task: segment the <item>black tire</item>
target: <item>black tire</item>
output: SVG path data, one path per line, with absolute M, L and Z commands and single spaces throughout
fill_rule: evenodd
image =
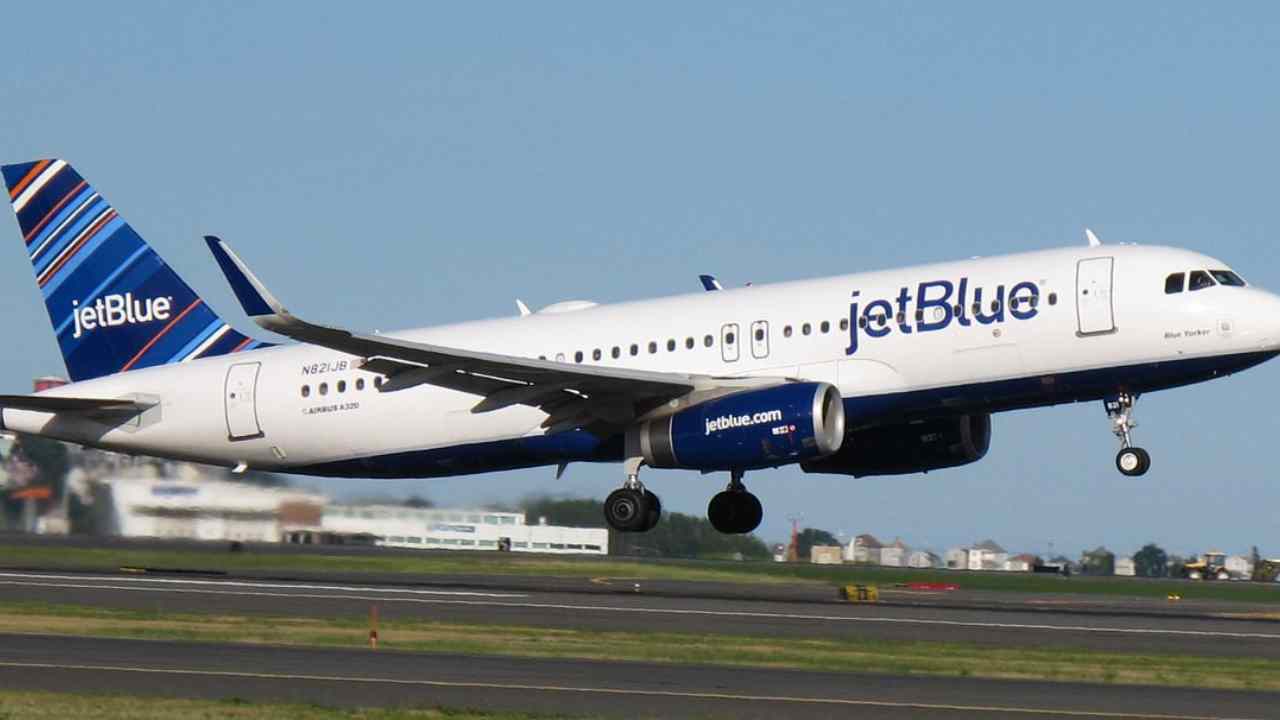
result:
M 1135 450 L 1138 454 L 1140 458 L 1140 466 L 1139 475 L 1145 475 L 1149 470 L 1151 466 L 1151 458 L 1149 452 L 1142 448 L 1135 448 Z
M 707 512 L 708 520 L 717 531 L 724 534 L 732 534 L 736 532 L 733 522 L 734 518 L 733 508 L 734 504 L 733 492 L 723 491 L 714 495 L 709 503 Z
M 644 490 L 644 496 L 648 507 L 648 511 L 645 524 L 641 529 L 642 533 L 654 529 L 660 520 L 662 512 L 662 505 L 659 497 L 650 491 Z
M 1146 451 L 1140 448 L 1133 447 L 1120 450 L 1117 454 L 1115 463 L 1118 470 L 1125 476 L 1134 477 L 1144 474 L 1149 469 L 1150 458 Z
M 763 509 L 758 497 L 749 492 L 744 492 L 736 499 L 738 503 L 738 534 L 746 534 L 751 532 L 759 526 L 763 517 Z
M 631 532 L 640 531 L 648 521 L 649 507 L 643 492 L 630 488 L 621 488 L 612 492 L 606 499 L 603 506 L 604 517 L 611 528 L 620 532 Z

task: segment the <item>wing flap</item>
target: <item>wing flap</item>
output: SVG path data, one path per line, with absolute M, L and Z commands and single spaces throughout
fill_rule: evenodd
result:
M 17 410 L 27 410 L 52 413 L 67 412 L 101 412 L 108 411 L 131 412 L 141 412 L 153 406 L 152 405 L 125 399 L 111 399 L 64 397 L 33 395 L 0 395 L 0 407 Z

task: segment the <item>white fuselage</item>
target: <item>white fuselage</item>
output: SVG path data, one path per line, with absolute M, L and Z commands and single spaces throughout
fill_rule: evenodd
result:
M 1218 286 L 1167 294 L 1164 281 L 1171 273 L 1225 269 L 1227 265 L 1197 253 L 1163 247 L 1103 246 L 1061 249 L 599 306 L 552 308 L 531 315 L 412 330 L 393 335 L 435 345 L 575 363 L 722 376 L 767 375 L 827 381 L 835 385 L 847 401 L 851 427 L 947 413 L 1028 407 L 1171 387 L 1246 368 L 1280 351 L 1280 298 L 1257 288 Z M 128 422 L 7 409 L 0 416 L 4 427 L 119 451 L 273 470 L 351 476 L 442 475 L 579 460 L 621 460 L 620 449 L 603 439 L 545 437 L 542 410 L 518 405 L 487 413 L 472 413 L 480 397 L 424 384 L 392 392 L 380 392 L 375 374 L 357 369 L 359 358 L 308 345 L 291 345 L 126 372 L 48 391 L 52 395 L 145 400 L 159 405 Z

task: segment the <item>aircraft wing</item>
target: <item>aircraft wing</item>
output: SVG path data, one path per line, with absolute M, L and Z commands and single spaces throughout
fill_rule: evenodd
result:
M 205 239 L 245 311 L 259 326 L 304 343 L 317 345 L 364 358 L 362 368 L 388 376 L 380 389 L 386 393 L 425 383 L 483 396 L 471 412 L 480 413 L 520 404 L 542 408 L 549 416 L 542 426 L 553 431 L 600 424 L 623 425 L 665 402 L 698 390 L 713 390 L 720 387 L 755 387 L 786 382 L 783 378 L 727 378 L 564 363 L 446 347 L 381 335 L 362 334 L 339 328 L 315 324 L 293 315 L 281 304 L 224 241 L 208 235 Z
M 0 408 L 56 413 L 61 412 L 128 411 L 142 412 L 153 405 L 125 399 L 111 399 L 60 397 L 36 395 L 0 395 Z

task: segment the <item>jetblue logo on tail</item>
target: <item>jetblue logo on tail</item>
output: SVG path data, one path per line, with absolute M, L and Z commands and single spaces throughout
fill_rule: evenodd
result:
M 170 298 L 164 297 L 141 300 L 135 299 L 131 293 L 110 294 L 97 299 L 93 304 L 80 307 L 79 301 L 73 301 L 74 338 L 78 339 L 86 332 L 99 328 L 112 327 L 167 320 L 171 318 L 172 302 Z

